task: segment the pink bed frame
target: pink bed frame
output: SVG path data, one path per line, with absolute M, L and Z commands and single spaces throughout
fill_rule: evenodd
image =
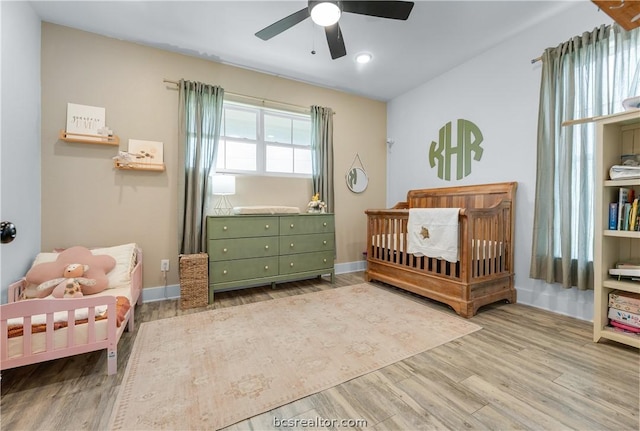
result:
M 134 306 L 142 303 L 142 249 L 136 248 L 136 261 L 131 278 L 131 306 L 119 328 L 116 322 L 117 309 L 115 297 L 105 296 L 91 296 L 69 299 L 46 299 L 19 301 L 20 293 L 28 286 L 24 278 L 10 285 L 8 292 L 8 303 L 0 306 L 0 370 L 23 366 L 104 349 L 107 349 L 107 374 L 111 375 L 117 373 L 117 344 L 126 327 L 130 332 L 134 330 Z M 22 317 L 25 327 L 31 326 L 31 318 L 36 315 L 46 315 L 45 350 L 37 353 L 32 353 L 32 331 L 25 331 L 22 337 L 23 355 L 8 359 L 8 327 L 7 323 L 9 319 Z M 59 348 L 54 348 L 54 312 L 69 312 L 69 323 L 67 327 L 67 346 Z M 87 323 L 87 343 L 78 341 L 74 337 L 75 327 L 75 310 L 89 309 L 89 319 Z M 107 338 L 103 340 L 96 340 L 95 307 L 107 306 Z

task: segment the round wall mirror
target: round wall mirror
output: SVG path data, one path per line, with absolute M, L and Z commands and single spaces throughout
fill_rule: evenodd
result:
M 352 167 L 347 173 L 346 178 L 346 182 L 349 189 L 350 190 L 355 193 L 361 193 L 367 188 L 368 184 L 368 178 L 366 173 L 363 168 L 357 167 Z

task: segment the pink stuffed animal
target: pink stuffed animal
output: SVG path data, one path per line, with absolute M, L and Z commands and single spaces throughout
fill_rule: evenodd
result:
M 29 284 L 37 286 L 29 297 L 43 298 L 51 294 L 60 298 L 65 297 L 65 290 L 68 290 L 66 297 L 78 296 L 78 292 L 87 295 L 98 293 L 108 288 L 109 284 L 107 275 L 116 265 L 115 259 L 107 255 L 94 255 L 86 248 L 79 246 L 75 246 L 60 252 L 55 261 L 42 263 L 34 266 L 28 271 L 25 277 Z M 70 284 L 67 279 L 75 279 L 77 283 Z
M 84 274 L 89 270 L 89 266 L 75 263 L 67 266 L 64 270 L 63 277 L 50 280 L 40 284 L 37 289 L 42 292 L 47 292 L 51 291 L 52 295 L 57 298 L 68 297 L 82 297 L 83 294 L 81 286 L 93 286 L 96 284 L 96 280 L 83 277 Z

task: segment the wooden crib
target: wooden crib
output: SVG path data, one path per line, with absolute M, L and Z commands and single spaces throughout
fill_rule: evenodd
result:
M 367 269 L 365 275 L 367 281 L 380 281 L 447 304 L 460 315 L 466 318 L 472 317 L 481 306 L 502 300 L 516 303 L 516 292 L 514 285 L 513 260 L 516 182 L 414 190 L 408 192 L 406 202 L 399 203 L 391 209 L 367 210 L 368 223 L 367 242 Z M 409 208 L 460 208 L 459 219 L 459 260 L 454 263 L 432 257 L 420 257 L 406 253 Z

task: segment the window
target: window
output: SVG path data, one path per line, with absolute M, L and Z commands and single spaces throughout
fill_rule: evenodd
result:
M 310 115 L 257 107 L 231 102 L 224 102 L 222 125 L 217 157 L 216 170 L 220 172 L 230 172 L 260 175 L 296 176 L 311 177 L 311 126 Z

